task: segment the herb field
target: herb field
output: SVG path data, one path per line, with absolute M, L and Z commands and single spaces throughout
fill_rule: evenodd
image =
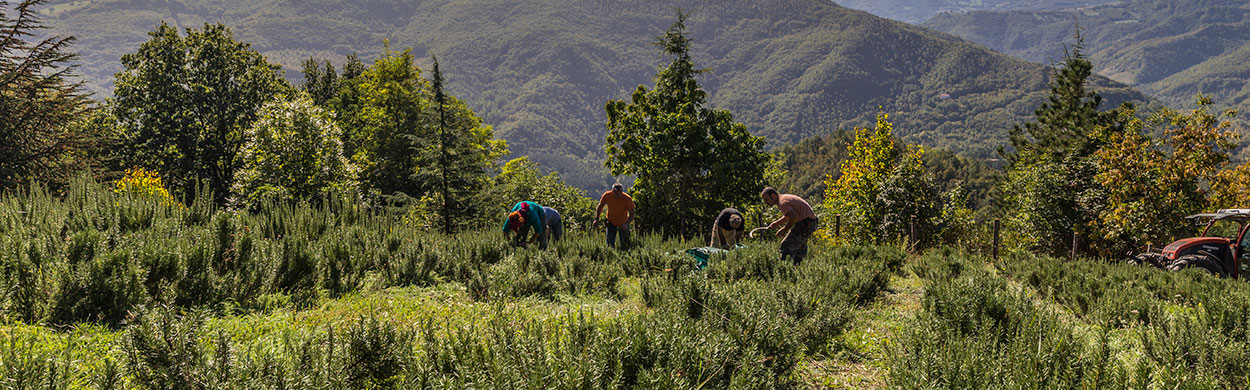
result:
M 1250 382 L 1250 288 L 1240 281 L 1216 279 L 1196 272 L 1173 273 L 1095 261 L 1068 261 L 1016 253 L 996 262 L 945 248 L 914 256 L 894 247 L 815 247 L 801 266 L 777 262 L 775 242 L 755 241 L 698 269 L 682 249 L 703 245 L 644 236 L 623 252 L 606 248 L 599 235 L 576 231 L 547 251 L 510 247 L 492 227 L 450 237 L 427 233 L 397 217 L 363 208 L 350 201 L 298 206 L 266 206 L 248 214 L 217 209 L 207 196 L 181 204 L 155 197 L 121 193 L 83 180 L 58 197 L 37 189 L 0 198 L 0 388 L 799 388 L 833 386 L 915 388 L 1245 388 Z

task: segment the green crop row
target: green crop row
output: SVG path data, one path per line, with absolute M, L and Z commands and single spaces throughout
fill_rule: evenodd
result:
M 1245 337 L 1245 286 L 1239 281 L 1223 280 L 1193 272 L 1173 273 L 1152 269 L 1089 261 L 1067 261 L 1048 257 L 1016 254 L 1003 259 L 996 270 L 984 262 L 947 251 L 934 251 L 913 263 L 912 271 L 930 281 L 923 298 L 923 307 L 897 341 L 890 363 L 892 385 L 907 388 L 1245 388 L 1250 382 L 1250 344 Z

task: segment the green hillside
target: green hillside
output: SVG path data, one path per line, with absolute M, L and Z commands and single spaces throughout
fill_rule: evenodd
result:
M 871 124 L 879 109 L 891 114 L 900 134 L 911 143 L 947 148 L 971 156 L 990 156 L 1005 140 L 1007 127 L 1026 120 L 1043 97 L 1049 72 L 1041 65 L 1015 59 L 959 39 L 818 0 L 701 2 L 697 1 L 545 1 L 509 2 L 458 0 L 412 2 L 395 0 L 231 1 L 83 0 L 51 3 L 47 21 L 59 32 L 78 36 L 84 76 L 99 96 L 107 96 L 122 54 L 131 52 L 162 19 L 186 28 L 219 21 L 233 28 L 235 35 L 287 69 L 287 78 L 299 79 L 299 63 L 310 56 L 339 62 L 350 53 L 359 53 L 368 62 L 388 39 L 392 48 L 412 47 L 417 57 L 440 56 L 450 92 L 462 98 L 504 137 L 515 155 L 528 155 L 582 188 L 602 188 L 609 179 L 601 168 L 605 116 L 602 105 L 609 99 L 624 98 L 640 84 L 649 84 L 661 59 L 651 41 L 674 20 L 674 5 L 690 11 L 689 29 L 695 40 L 695 64 L 713 70 L 700 79 L 714 107 L 731 109 L 737 119 L 774 145 L 796 142 L 805 137 Z M 1099 90 L 1113 102 L 1145 98 L 1140 93 L 1102 79 Z
M 1174 106 L 1192 104 L 1194 95 L 1200 92 L 1210 94 L 1223 104 L 1250 109 L 1250 62 L 1245 60 L 1250 53 L 1250 4 L 1240 0 L 1132 0 L 1078 10 L 1038 12 L 978 12 L 938 15 L 925 25 L 938 30 L 948 32 L 1031 61 L 1047 63 L 1057 60 L 1064 42 L 1071 45 L 1074 20 L 1082 26 L 1087 51 L 1098 73 L 1133 86 Z
M 1022 10 L 1055 10 L 1081 7 L 1108 3 L 1113 0 L 835 0 L 836 3 L 849 8 L 867 11 L 876 15 L 915 24 L 921 23 L 940 13 L 951 12 Z

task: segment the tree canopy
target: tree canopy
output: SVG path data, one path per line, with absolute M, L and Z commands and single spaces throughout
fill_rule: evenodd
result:
M 238 157 L 245 140 L 244 132 L 258 117 L 261 106 L 279 94 L 292 92 L 291 88 L 284 80 L 279 66 L 268 62 L 247 43 L 236 41 L 228 28 L 220 24 L 209 24 L 198 30 L 187 28 L 185 36 L 163 22 L 136 51 L 121 58 L 125 69 L 116 75 L 115 97 L 112 101 L 113 114 L 124 134 L 128 164 L 155 170 L 166 176 L 174 189 L 189 190 L 198 178 L 206 181 L 222 203 L 229 192 L 234 177 L 242 162 Z
M 696 80 L 696 76 L 706 71 L 695 67 L 690 54 L 691 39 L 685 35 L 685 14 L 679 11 L 677 21 L 656 41 L 663 53 L 673 60 L 656 75 L 654 89 L 639 85 L 628 101 L 611 100 L 604 106 L 607 113 L 606 165 L 615 175 L 631 175 L 637 178 L 633 191 L 642 217 L 652 228 L 684 236 L 699 230 L 705 218 L 726 205 L 749 203 L 763 186 L 763 174 L 770 157 L 763 152 L 764 140 L 748 132 L 745 125 L 734 122 L 731 112 L 706 107 L 706 93 Z

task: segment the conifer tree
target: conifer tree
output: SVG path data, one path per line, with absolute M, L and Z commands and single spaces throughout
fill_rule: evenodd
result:
M 72 123 L 88 111 L 88 99 L 79 85 L 68 80 L 74 67 L 70 64 L 77 55 L 66 50 L 75 40 L 70 36 L 56 36 L 33 40 L 45 26 L 40 23 L 34 8 L 43 0 L 24 0 L 11 10 L 17 13 L 12 18 L 6 12 L 6 4 L 0 1 L 0 119 L 0 191 L 33 181 L 58 180 L 69 174 L 65 158 L 67 153 L 85 146 L 91 139 L 88 135 L 70 128 Z
M 656 75 L 654 90 L 639 85 L 629 101 L 611 100 L 605 105 L 608 132 L 605 147 L 608 157 L 606 165 L 616 175 L 634 175 L 637 179 L 632 191 L 641 217 L 650 227 L 685 236 L 706 222 L 704 216 L 711 215 L 725 205 L 751 203 L 763 185 L 763 175 L 770 156 L 762 151 L 764 140 L 749 133 L 743 124 L 734 122 L 730 111 L 706 108 L 706 93 L 696 81 L 696 76 L 707 71 L 694 66 L 690 53 L 691 39 L 685 36 L 685 14 L 679 10 L 678 19 L 658 41 L 657 46 L 673 60 Z

